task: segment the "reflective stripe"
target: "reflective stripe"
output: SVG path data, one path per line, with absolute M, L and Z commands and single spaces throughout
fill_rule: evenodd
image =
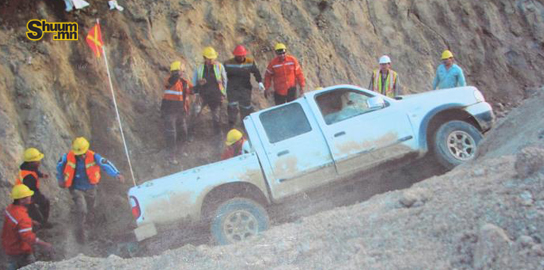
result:
M 278 67 L 282 67 L 283 65 L 284 64 L 279 64 L 277 65 L 273 65 L 274 68 Z
M 266 69 L 266 73 L 267 72 L 271 74 L 274 74 L 273 71 L 268 70 L 270 69 Z
M 294 65 L 294 62 L 288 62 L 286 63 L 284 64 L 286 65 Z
M 283 67 L 281 66 L 285 65 L 294 65 L 294 62 L 288 62 L 281 64 L 273 65 L 273 68 Z
M 25 229 L 20 229 L 19 231 L 20 233 L 28 231 L 32 231 L 32 228 L 27 228 Z
M 68 162 L 68 166 L 69 166 L 75 169 L 76 168 L 76 164 L 71 162 Z
M 183 95 L 183 92 L 171 90 L 165 90 L 164 92 L 165 94 L 169 94 L 181 96 Z
M 5 212 L 8 217 L 14 224 L 15 222 L 15 225 L 18 225 L 18 223 L 16 219 L 6 210 Z
M 225 67 L 238 67 L 242 68 L 247 67 L 251 67 L 254 65 L 252 64 L 242 64 L 238 65 L 232 64 L 225 64 Z
M 96 165 L 96 163 L 94 162 L 84 165 L 87 167 L 85 168 L 89 168 Z

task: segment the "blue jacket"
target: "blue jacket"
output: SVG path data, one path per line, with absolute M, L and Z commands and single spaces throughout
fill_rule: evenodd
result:
M 83 190 L 87 190 L 92 189 L 96 186 L 91 184 L 90 185 L 86 171 L 84 159 L 76 157 L 76 165 L 75 174 L 71 188 L 72 189 Z M 102 170 L 104 170 L 109 176 L 115 177 L 119 175 L 120 173 L 114 165 L 108 160 L 95 153 L 95 160 Z M 64 180 L 63 172 L 67 161 L 67 154 L 64 154 L 58 163 L 56 168 L 57 172 L 57 178 L 58 182 L 62 184 Z
M 436 71 L 436 75 L 433 82 L 433 89 L 442 89 L 458 87 L 466 86 L 466 81 L 462 69 L 458 65 L 454 64 L 447 71 L 444 64 L 440 64 Z

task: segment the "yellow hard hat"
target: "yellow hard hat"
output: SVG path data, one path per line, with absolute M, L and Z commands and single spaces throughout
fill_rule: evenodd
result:
M 38 149 L 34 148 L 29 148 L 25 150 L 24 155 L 24 161 L 27 162 L 31 162 L 43 160 L 44 154 L 39 151 Z
M 85 153 L 86 153 L 89 148 L 90 144 L 89 144 L 88 140 L 83 137 L 77 137 L 73 142 L 72 147 L 72 151 L 73 151 L 75 155 L 81 155 Z
M 170 71 L 177 71 L 181 70 L 181 61 L 176 61 L 172 62 L 172 63 L 170 67 Z
M 448 59 L 453 57 L 453 55 L 451 51 L 449 50 L 444 50 L 442 54 L 441 59 L 442 60 Z
M 279 50 L 286 50 L 286 45 L 282 43 L 277 43 L 275 46 L 274 50 L 276 51 Z
M 23 184 L 18 184 L 20 185 L 16 185 L 13 187 L 11 195 L 12 199 L 21 199 L 32 196 L 34 193 L 34 191 L 30 190 L 27 186 Z
M 227 136 L 225 144 L 228 146 L 230 146 L 240 140 L 243 136 L 242 132 L 236 129 L 231 129 L 227 134 Z
M 218 55 L 216 51 L 215 51 L 213 47 L 212 47 L 209 46 L 204 48 L 202 53 L 205 58 L 214 60 L 215 59 L 216 59 Z

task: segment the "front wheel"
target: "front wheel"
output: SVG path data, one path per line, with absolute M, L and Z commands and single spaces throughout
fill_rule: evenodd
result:
M 218 244 L 223 245 L 239 242 L 244 240 L 268 229 L 269 225 L 269 218 L 265 209 L 259 204 L 251 199 L 241 198 L 233 198 L 223 203 L 217 208 L 211 222 L 211 232 L 213 237 Z
M 433 148 L 435 156 L 442 165 L 448 169 L 452 169 L 456 166 L 474 159 L 478 150 L 478 145 L 482 138 L 482 134 L 472 125 L 463 121 L 454 120 L 445 123 L 440 126 L 435 135 Z

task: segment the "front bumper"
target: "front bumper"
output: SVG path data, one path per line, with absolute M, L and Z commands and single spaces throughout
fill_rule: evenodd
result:
M 492 109 L 491 105 L 486 102 L 482 102 L 466 107 L 465 109 L 469 114 L 473 116 L 478 123 L 482 132 L 488 131 L 493 125 L 495 121 L 495 116 Z

